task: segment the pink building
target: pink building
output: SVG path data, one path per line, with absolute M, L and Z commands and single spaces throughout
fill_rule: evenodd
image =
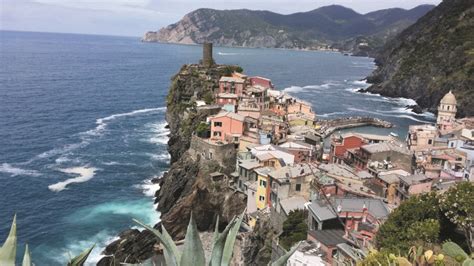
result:
M 242 78 L 236 77 L 222 77 L 219 81 L 219 89 L 217 93 L 216 98 L 217 104 L 221 105 L 230 104 L 237 105 L 239 97 L 242 96 L 245 86 L 246 81 Z
M 238 143 L 241 136 L 242 136 L 244 129 L 244 123 L 245 117 L 241 115 L 235 113 L 229 112 L 220 112 L 218 115 L 212 116 L 208 118 L 211 124 L 211 140 L 218 141 L 222 141 L 233 142 Z
M 413 196 L 421 194 L 430 192 L 432 188 L 432 183 L 433 185 L 432 179 L 422 174 L 414 174 L 416 175 L 404 176 L 399 177 L 400 182 L 396 192 L 395 199 L 395 204 L 399 205 L 403 201 Z
M 249 82 L 251 86 L 261 86 L 265 88 L 274 88 L 274 87 L 270 79 L 265 78 L 257 76 L 255 76 L 249 78 Z

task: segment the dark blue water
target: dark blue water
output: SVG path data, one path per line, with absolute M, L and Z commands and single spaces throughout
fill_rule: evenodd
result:
M 149 180 L 167 170 L 169 157 L 166 151 L 167 131 L 164 127 L 165 99 L 171 76 L 177 72 L 182 64 L 197 62 L 201 54 L 201 47 L 141 43 L 135 38 L 37 33 L 1 32 L 0 85 L 0 242 L 6 236 L 13 215 L 17 212 L 19 244 L 28 243 L 32 249 L 33 261 L 38 265 L 61 265 L 68 259 L 68 252 L 75 254 L 94 243 L 98 245 L 89 261 L 94 264 L 100 257 L 100 251 L 117 233 L 133 225 L 130 218 L 137 218 L 151 224 L 159 221 L 159 214 L 153 211 L 152 196 L 157 187 L 149 184 Z M 348 57 L 335 53 L 293 51 L 269 49 L 243 49 L 215 48 L 216 62 L 240 64 L 248 74 L 270 77 L 277 87 L 312 103 L 319 116 L 328 118 L 351 115 L 374 115 L 396 123 L 398 127 L 392 130 L 404 135 L 408 124 L 432 120 L 429 114 L 418 116 L 403 110 L 408 101 L 354 93 L 354 89 L 367 86 L 359 81 L 374 69 L 371 58 Z M 362 131 L 375 131 L 371 127 Z

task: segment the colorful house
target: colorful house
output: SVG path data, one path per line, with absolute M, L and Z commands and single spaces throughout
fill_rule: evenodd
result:
M 272 167 L 262 167 L 260 168 L 254 169 L 257 175 L 257 187 L 255 197 L 257 209 L 261 210 L 265 208 L 269 205 L 270 201 L 270 182 L 268 174 L 276 169 Z
M 359 148 L 366 144 L 364 140 L 361 136 L 351 133 L 347 133 L 349 134 L 335 135 L 331 138 L 331 143 L 329 157 L 329 162 L 341 164 L 345 157 L 346 151 L 349 149 Z
M 211 124 L 211 140 L 215 141 L 230 142 L 238 143 L 239 139 L 242 135 L 244 130 L 244 125 L 245 117 L 235 113 L 229 112 L 221 112 L 213 116 L 207 118 Z
M 241 96 L 244 90 L 246 81 L 242 78 L 236 77 L 222 77 L 219 81 L 219 89 L 216 96 L 216 100 L 217 104 L 221 105 L 230 104 L 237 105 L 239 97 Z

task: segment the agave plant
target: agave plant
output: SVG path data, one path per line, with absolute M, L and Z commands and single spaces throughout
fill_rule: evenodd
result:
M 6 240 L 0 249 L 0 266 L 15 266 L 16 255 L 17 241 L 17 235 L 16 214 L 13 219 L 13 220 L 9 234 Z M 67 265 L 70 266 L 81 266 L 84 264 L 95 245 L 90 248 L 86 250 L 76 257 L 72 258 Z M 31 266 L 32 262 L 30 254 L 28 245 L 26 244 L 25 248 L 25 252 L 23 257 L 22 266 Z
M 442 245 L 442 249 L 445 254 L 450 257 L 454 259 L 459 263 L 462 263 L 463 266 L 473 266 L 474 264 L 474 254 L 470 254 L 472 255 L 470 257 L 460 246 L 453 242 L 446 242 Z
M 183 266 L 191 265 L 202 266 L 206 265 L 206 259 L 195 221 L 191 215 L 185 238 L 183 250 L 182 253 L 178 250 L 173 240 L 164 227 L 161 232 L 139 221 L 134 219 L 134 221 L 154 233 L 160 241 L 163 246 L 166 265 L 175 266 Z M 233 218 L 221 234 L 218 230 L 219 219 L 217 220 L 211 249 L 212 253 L 210 258 L 207 260 L 209 266 L 226 266 L 230 265 L 233 253 L 234 245 L 235 241 L 243 219 L 244 213 Z M 294 253 L 298 246 L 297 245 L 271 265 L 273 266 L 284 266 L 289 257 Z

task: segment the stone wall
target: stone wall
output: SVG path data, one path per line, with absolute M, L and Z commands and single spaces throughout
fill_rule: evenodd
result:
M 223 171 L 224 173 L 229 174 L 235 170 L 235 163 L 236 159 L 237 151 L 233 143 L 225 144 L 216 144 L 211 142 L 207 139 L 203 139 L 193 135 L 191 141 L 190 148 L 188 151 L 191 156 L 196 160 L 201 160 L 201 164 L 205 160 L 213 161 L 218 163 L 224 168 Z

